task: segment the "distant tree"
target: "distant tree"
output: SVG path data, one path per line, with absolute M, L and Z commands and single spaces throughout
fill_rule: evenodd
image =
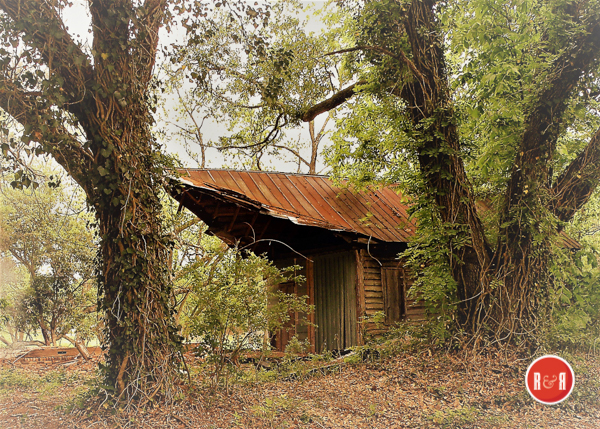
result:
M 17 264 L 15 260 L 9 255 L 5 255 L 0 252 L 0 341 L 9 347 L 16 342 L 23 341 L 28 338 L 29 330 L 21 318 L 21 314 L 18 311 L 18 303 L 21 303 L 28 286 L 28 277 L 27 270 L 22 266 Z
M 93 281 L 96 247 L 93 241 L 93 232 L 89 226 L 90 220 L 83 199 L 83 193 L 75 187 L 51 187 L 47 182 L 34 189 L 15 190 L 5 185 L 0 192 L 0 251 L 5 255 L 9 255 L 28 271 L 29 287 L 21 292 L 13 306 L 18 309 L 16 316 L 24 326 L 38 326 L 47 345 L 56 343 L 59 338 L 65 336 L 80 325 L 83 329 L 85 314 L 95 315 L 95 303 L 96 287 Z

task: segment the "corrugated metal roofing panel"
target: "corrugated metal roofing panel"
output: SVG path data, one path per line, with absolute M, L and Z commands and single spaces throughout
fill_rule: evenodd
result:
M 407 215 L 406 207 L 401 201 L 401 197 L 389 188 L 370 188 L 364 192 L 353 193 L 350 189 L 336 187 L 326 176 L 264 172 L 206 169 L 180 169 L 182 182 L 196 188 L 209 190 L 218 193 L 222 198 L 229 199 L 233 202 L 239 201 L 250 202 L 273 216 L 287 218 L 298 224 L 316 226 L 332 230 L 352 232 L 386 242 L 404 242 L 415 232 L 415 224 Z

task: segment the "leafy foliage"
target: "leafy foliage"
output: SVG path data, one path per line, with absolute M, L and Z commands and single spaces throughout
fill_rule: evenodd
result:
M 440 322 L 437 336 L 442 339 L 461 329 L 497 340 L 515 339 L 519 343 L 524 332 L 541 332 L 557 295 L 563 296 L 565 282 L 551 272 L 559 265 L 567 270 L 575 262 L 563 257 L 553 246 L 561 241 L 557 234 L 590 199 L 599 181 L 599 118 L 597 109 L 599 2 L 576 2 L 521 0 L 508 1 L 479 0 L 438 3 L 427 1 L 378 2 L 341 2 L 345 27 L 356 29 L 339 54 L 347 54 L 347 71 L 363 82 L 337 124 L 333 147 L 328 156 L 336 175 L 364 184 L 372 181 L 399 182 L 411 198 L 411 209 L 420 226 L 407 255 L 417 279 L 416 288 L 429 304 L 431 313 Z M 574 281 L 583 273 L 574 273 L 569 286 L 595 296 L 591 283 Z M 568 328 L 577 331 L 589 325 L 582 313 L 571 318 L 580 322 Z M 578 310 L 592 316 L 596 311 L 580 302 Z M 565 322 L 570 316 L 554 314 Z
M 169 72 L 173 92 L 179 96 L 177 135 L 188 143 L 195 142 L 200 154 L 198 162 L 203 167 L 208 160 L 206 150 L 212 147 L 217 148 L 233 159 L 238 159 L 242 166 L 263 169 L 269 156 L 296 163 L 298 169 L 307 168 L 310 173 L 316 173 L 319 146 L 326 130 L 328 119 L 321 123 L 321 130 L 316 132 L 314 120 L 309 124 L 310 146 L 296 138 L 303 112 L 317 102 L 322 95 L 336 90 L 347 80 L 336 70 L 334 58 L 323 56 L 328 50 L 334 50 L 338 44 L 334 33 L 307 34 L 299 15 L 302 10 L 301 3 L 294 1 L 276 2 L 269 12 L 268 25 L 256 25 L 251 16 L 234 18 L 226 8 L 217 9 L 210 19 L 187 26 L 188 42 L 171 57 L 172 65 Z M 212 123 L 227 125 L 228 133 L 217 141 L 205 141 L 204 130 Z
M 600 331 L 600 270 L 598 266 L 598 252 L 587 250 L 581 250 L 575 254 L 559 251 L 559 257 L 551 268 L 551 272 L 554 280 L 549 299 L 552 310 L 546 327 L 548 336 L 552 343 L 559 346 L 579 347 L 590 349 L 594 348 Z
M 242 350 L 252 350 L 269 351 L 271 344 L 271 335 L 285 328 L 294 312 L 311 312 L 305 296 L 284 293 L 277 288 L 280 283 L 291 281 L 303 281 L 295 273 L 296 266 L 280 270 L 264 256 L 258 256 L 244 249 L 229 248 L 219 240 L 204 233 L 206 227 L 187 211 L 172 213 L 166 217 L 173 223 L 170 228 L 176 235 L 176 243 L 173 254 L 173 269 L 177 302 L 177 319 L 181 326 L 181 333 L 190 342 L 199 343 L 197 353 L 207 357 L 207 363 L 212 366 L 212 381 L 214 386 L 223 380 L 227 383 L 231 374 L 235 373 L 237 358 Z
M 97 289 L 92 279 L 95 262 L 96 247 L 93 238 L 93 230 L 89 227 L 90 218 L 86 210 L 81 192 L 76 186 L 50 186 L 47 181 L 34 189 L 15 190 L 5 186 L 0 197 L 0 249 L 4 255 L 14 258 L 18 264 L 26 269 L 26 278 L 20 279 L 23 283 L 28 282 L 28 287 L 18 288 L 8 297 L 10 304 L 6 309 L 5 315 L 11 319 L 13 329 L 31 333 L 41 329 L 46 344 L 55 344 L 59 337 L 69 335 L 73 329 L 85 340 L 95 336 L 94 328 L 97 323 L 96 315 Z

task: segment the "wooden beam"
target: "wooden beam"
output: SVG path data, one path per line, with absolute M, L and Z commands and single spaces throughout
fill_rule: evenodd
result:
M 202 199 L 202 194 L 198 194 L 198 198 L 196 198 L 194 194 L 192 192 L 188 192 L 186 191 L 185 193 L 187 197 L 189 197 L 195 204 L 200 205 L 200 203 Z
M 260 234 L 256 239 L 256 241 L 261 240 L 269 227 L 272 219 L 273 218 L 269 217 L 265 226 Z
M 258 213 L 255 213 L 250 223 L 249 223 L 245 233 L 244 232 L 244 237 L 248 235 L 253 228 L 255 223 L 258 216 Z M 253 236 L 255 235 L 254 233 Z
M 237 206 L 237 207 L 234 214 L 232 219 L 227 229 L 225 230 L 230 233 L 236 220 L 240 211 L 240 206 Z
M 221 206 L 221 202 L 219 201 L 216 206 L 214 214 L 212 216 L 213 219 L 217 219 L 220 206 Z

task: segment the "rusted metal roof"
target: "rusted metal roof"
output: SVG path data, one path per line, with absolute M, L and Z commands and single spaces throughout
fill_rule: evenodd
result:
M 366 191 L 354 192 L 348 188 L 335 186 L 333 182 L 325 176 L 269 172 L 243 171 L 212 169 L 182 169 L 180 181 L 185 185 L 215 196 L 243 207 L 247 207 L 274 217 L 287 219 L 297 224 L 319 227 L 335 231 L 355 233 L 385 242 L 406 242 L 415 232 L 416 226 L 407 213 L 407 207 L 402 201 L 402 196 L 390 187 L 369 187 Z

